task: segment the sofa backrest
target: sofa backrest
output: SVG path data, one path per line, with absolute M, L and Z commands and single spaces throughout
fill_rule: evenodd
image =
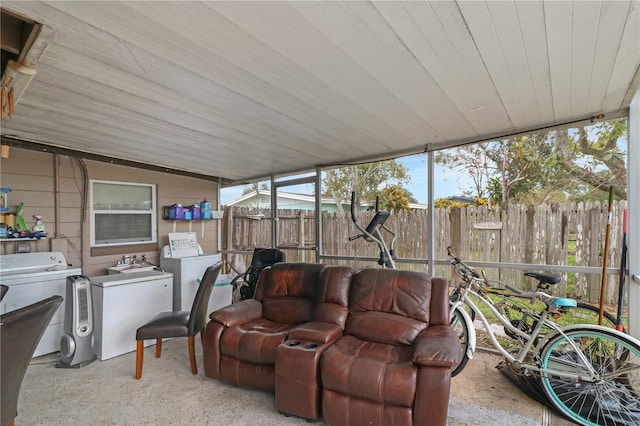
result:
M 262 302 L 263 318 L 277 323 L 288 324 L 297 324 L 310 321 L 315 302 L 320 271 L 324 268 L 322 264 L 308 263 L 278 263 L 264 269 L 260 275 L 254 298 Z
M 430 317 L 431 289 L 431 280 L 428 275 L 420 272 L 376 268 L 378 269 L 364 269 L 355 274 L 352 281 L 349 300 L 349 315 L 344 333 L 352 335 L 364 340 L 387 344 L 406 345 L 412 344 L 418 334 L 429 325 Z
M 312 321 L 333 323 L 338 325 L 344 329 L 348 315 L 348 308 L 349 292 L 352 279 L 355 273 L 354 269 L 347 266 L 332 265 L 324 267 L 320 273 L 315 304 L 312 315 Z

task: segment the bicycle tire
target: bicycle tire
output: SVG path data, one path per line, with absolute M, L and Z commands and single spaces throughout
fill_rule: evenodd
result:
M 570 419 L 583 425 L 640 425 L 640 344 L 634 339 L 614 330 L 605 330 L 585 327 L 566 331 L 551 338 L 545 345 L 541 352 L 542 383 L 544 391 L 552 404 L 562 413 Z M 568 341 L 570 340 L 579 348 L 587 360 L 589 365 L 599 371 L 601 377 L 594 382 L 572 378 L 561 377 L 553 374 L 553 369 L 585 375 L 587 371 L 583 358 L 582 360 Z
M 585 302 L 577 302 L 577 306 L 573 308 L 569 308 L 554 319 L 555 323 L 562 328 L 571 325 L 601 325 L 612 329 L 616 329 L 617 321 L 615 316 L 606 310 L 603 313 L 603 320 L 601 324 L 598 324 L 599 316 L 599 307 Z M 541 335 L 548 333 L 554 333 L 555 331 L 549 328 L 542 329 Z M 533 330 L 537 325 L 538 321 L 534 321 L 531 325 L 528 326 L 528 330 Z M 508 318 L 513 318 L 509 315 L 504 315 Z M 622 333 L 627 331 L 623 328 Z M 513 338 L 515 336 L 509 336 Z
M 462 371 L 466 366 L 469 360 L 468 354 L 469 340 L 469 332 L 467 324 L 459 310 L 462 307 L 458 306 L 453 312 L 453 315 L 450 324 L 458 335 L 460 341 L 462 354 L 462 358 L 459 364 L 451 368 L 451 376 L 454 377 Z
M 587 324 L 598 325 L 599 313 L 599 307 L 591 304 L 577 301 L 577 308 L 570 308 L 565 315 L 572 315 L 574 318 L 573 324 Z M 601 325 L 610 328 L 615 328 L 617 324 L 617 320 L 615 316 L 604 309 L 603 314 L 603 320 Z

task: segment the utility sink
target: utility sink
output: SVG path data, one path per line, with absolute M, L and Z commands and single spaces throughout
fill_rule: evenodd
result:
M 119 265 L 112 267 L 108 268 L 108 274 L 127 273 L 141 272 L 152 271 L 157 266 L 145 264 L 125 264 L 123 265 Z

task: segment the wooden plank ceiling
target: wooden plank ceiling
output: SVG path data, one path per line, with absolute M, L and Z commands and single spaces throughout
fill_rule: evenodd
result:
M 51 41 L 35 66 L 37 74 L 16 107 L 14 118 L 2 122 L 2 135 L 86 152 L 107 155 L 236 181 L 312 168 L 316 165 L 421 151 L 625 110 L 640 83 L 639 2 L 629 1 L 601 1 L 275 2 L 38 2 L 3 1 L 1 7 L 43 24 Z

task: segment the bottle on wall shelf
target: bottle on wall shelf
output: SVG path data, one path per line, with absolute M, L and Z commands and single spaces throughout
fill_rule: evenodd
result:
M 206 220 L 211 219 L 212 219 L 212 211 L 211 202 L 206 198 L 204 198 L 200 203 L 200 212 L 201 218 Z
M 200 204 L 194 204 L 189 207 L 192 217 L 193 220 L 199 220 L 202 218 L 201 215 L 201 209 L 199 205 Z

